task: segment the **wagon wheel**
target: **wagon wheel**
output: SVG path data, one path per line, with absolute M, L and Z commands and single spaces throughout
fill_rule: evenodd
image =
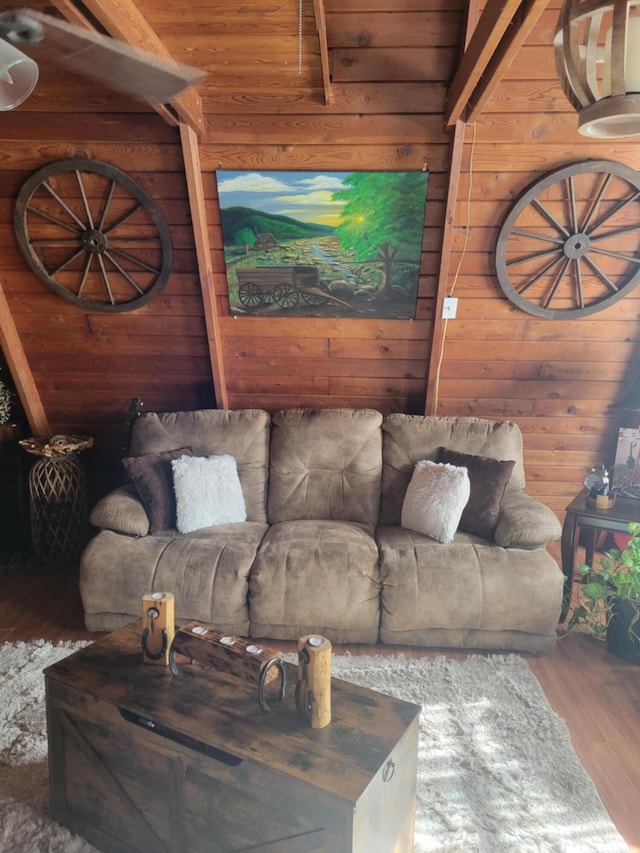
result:
M 256 283 L 252 281 L 248 282 L 243 282 L 239 288 L 239 299 L 241 303 L 247 307 L 257 307 L 263 303 L 263 292 L 260 286 Z
M 19 245 L 31 269 L 48 288 L 69 302 L 94 311 L 117 312 L 132 310 L 150 301 L 165 285 L 171 272 L 173 260 L 171 235 L 166 220 L 154 200 L 126 174 L 109 164 L 89 159 L 73 159 L 49 164 L 32 175 L 19 190 L 14 213 L 14 226 Z
M 299 298 L 299 293 L 297 289 L 293 284 L 283 283 L 275 286 L 273 293 L 275 302 L 283 308 L 293 308 L 298 304 Z
M 640 278 L 640 173 L 616 162 L 595 160 L 578 163 L 553 171 L 531 186 L 515 203 L 501 227 L 496 247 L 496 269 L 500 286 L 509 300 L 530 314 L 553 319 L 570 319 L 586 316 L 602 310 L 628 294 Z
M 319 282 L 315 287 L 315 292 L 310 292 L 306 290 L 301 291 L 302 298 L 305 303 L 311 306 L 319 306 L 327 303 L 328 298 L 317 291 L 326 290 L 326 286 L 321 282 Z

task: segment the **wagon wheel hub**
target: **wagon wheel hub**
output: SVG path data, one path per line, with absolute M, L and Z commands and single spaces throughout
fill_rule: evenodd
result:
M 563 250 L 566 258 L 573 260 L 582 258 L 589 253 L 591 246 L 591 242 L 586 233 L 578 233 L 573 235 L 565 241 Z
M 107 240 L 104 234 L 96 229 L 90 228 L 81 235 L 81 242 L 84 249 L 92 254 L 102 254 L 107 250 L 108 244 Z

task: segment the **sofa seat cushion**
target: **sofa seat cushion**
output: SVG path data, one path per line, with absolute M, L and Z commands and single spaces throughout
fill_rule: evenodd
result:
M 507 649 L 541 652 L 553 647 L 562 602 L 563 576 L 554 559 L 542 548 L 533 550 L 505 549 L 467 533 L 458 533 L 451 544 L 444 545 L 418 533 L 398 527 L 381 527 L 375 532 L 380 549 L 381 592 L 381 640 L 386 643 L 425 646 L 433 645 Z
M 245 636 L 249 627 L 247 602 L 249 573 L 257 550 L 266 530 L 266 523 L 246 522 L 207 528 L 185 536 L 170 532 L 139 538 L 126 537 L 107 530 L 100 531 L 87 545 L 82 555 L 80 569 L 80 587 L 87 630 L 112 630 L 127 621 L 141 617 L 141 597 L 155 591 L 172 592 L 175 597 L 175 616 L 177 621 L 198 620 L 209 623 L 219 630 Z
M 250 619 L 252 636 L 294 640 L 309 632 L 318 633 L 337 643 L 375 643 L 378 637 L 379 617 L 379 590 L 378 551 L 372 529 L 355 523 L 324 520 L 315 521 L 301 520 L 275 524 L 269 530 L 260 546 L 250 579 Z

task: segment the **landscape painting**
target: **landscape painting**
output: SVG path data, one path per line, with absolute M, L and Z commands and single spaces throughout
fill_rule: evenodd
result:
M 233 316 L 272 316 L 357 317 L 413 319 L 415 314 L 429 172 L 357 172 L 217 171 L 230 309 Z

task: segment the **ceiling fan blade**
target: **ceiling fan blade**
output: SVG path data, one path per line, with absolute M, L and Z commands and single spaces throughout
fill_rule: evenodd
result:
M 33 19 L 42 29 L 42 40 L 30 45 L 29 53 L 35 60 L 39 57 L 51 60 L 65 68 L 87 77 L 93 78 L 108 86 L 154 104 L 165 104 L 185 89 L 199 82 L 207 76 L 206 72 L 169 59 L 164 59 L 107 36 L 101 35 L 42 13 L 20 9 L 21 19 Z M 19 36 L 8 34 L 8 38 L 13 41 L 21 41 Z

